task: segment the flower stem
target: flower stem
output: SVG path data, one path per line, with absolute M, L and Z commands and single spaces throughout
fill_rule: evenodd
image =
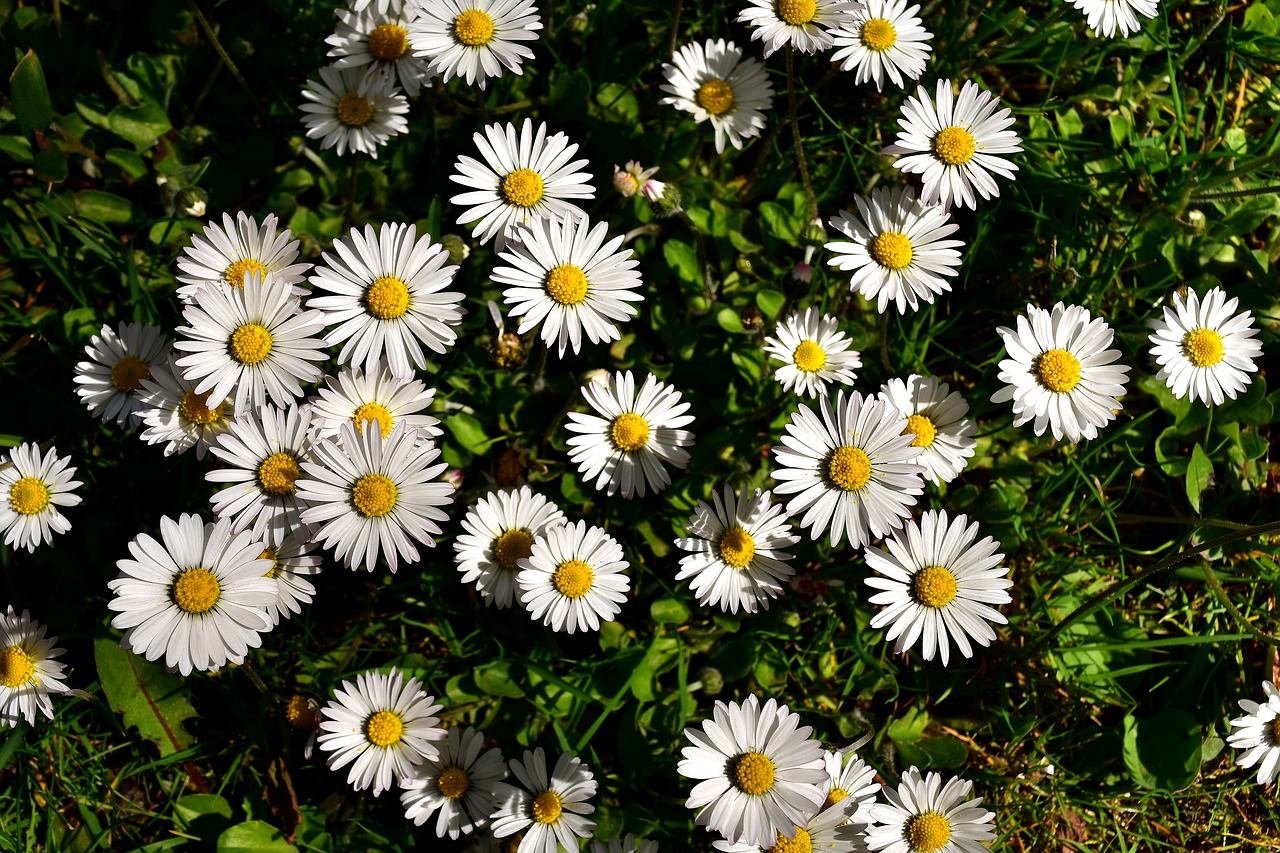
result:
M 806 224 L 818 215 L 818 209 L 805 156 L 802 138 L 796 116 L 796 102 L 793 48 L 789 43 L 786 52 L 786 71 L 788 91 L 788 120 L 791 125 L 796 163 L 805 191 L 807 207 Z

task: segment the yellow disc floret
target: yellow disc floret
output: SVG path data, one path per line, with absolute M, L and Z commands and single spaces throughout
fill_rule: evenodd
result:
M 559 819 L 563 811 L 563 802 L 560 795 L 553 791 L 544 791 L 534 798 L 531 811 L 534 821 L 540 824 L 553 824 Z
M 317 721 L 315 712 L 307 698 L 301 695 L 295 694 L 289 698 L 285 708 L 285 719 L 293 727 L 300 730 L 309 731 L 315 728 Z
M 779 832 L 774 846 L 770 853 L 812 853 L 813 849 L 812 841 L 807 831 L 795 826 L 795 837 L 788 839 Z
M 734 93 L 732 87 L 725 80 L 713 79 L 702 84 L 698 89 L 695 96 L 697 102 L 710 116 L 718 116 L 730 110 L 734 103 Z
M 783 22 L 795 26 L 807 24 L 814 18 L 817 10 L 816 0 L 777 0 L 776 9 L 777 15 Z
M 247 323 L 236 327 L 228 343 L 229 354 L 237 362 L 246 366 L 253 367 L 263 362 L 270 355 L 273 345 L 273 337 L 269 329 L 258 323 Z
M 171 589 L 171 599 L 184 612 L 195 615 L 203 614 L 213 609 L 219 600 L 221 589 L 218 578 L 211 572 L 204 568 L 185 569 L 179 574 Z
M 511 172 L 502 178 L 500 185 L 500 192 L 505 201 L 514 206 L 524 208 L 532 208 L 544 197 L 544 186 L 542 178 L 537 171 L 522 167 Z
M 827 361 L 827 355 L 824 349 L 816 342 L 811 339 L 804 339 L 795 349 L 793 353 L 793 361 L 797 369 L 807 373 L 817 372 L 824 367 Z
M 517 528 L 513 528 L 505 531 L 493 541 L 493 550 L 496 558 L 501 566 L 505 569 L 511 571 L 515 570 L 520 559 L 528 558 L 532 552 L 533 538 L 527 530 Z
M 354 91 L 343 96 L 338 102 L 336 109 L 337 118 L 341 123 L 350 127 L 360 127 L 370 122 L 374 114 L 374 105 L 364 96 Z
M 272 561 L 272 566 L 264 573 L 263 577 L 277 578 L 281 571 L 282 565 L 276 549 L 268 546 L 259 554 L 258 559 L 263 560 L 268 559 Z
M 872 470 L 871 461 L 865 451 L 857 447 L 841 446 L 832 452 L 828 461 L 827 470 L 829 479 L 834 486 L 845 491 L 857 491 L 865 487 L 870 480 Z
M 368 50 L 373 57 L 378 60 L 396 60 L 404 54 L 408 46 L 406 28 L 392 23 L 383 23 L 375 28 L 370 34 L 368 40 Z
M 1036 355 L 1032 360 L 1031 371 L 1040 385 L 1049 390 L 1059 393 L 1068 393 L 1076 387 L 1081 378 L 1081 364 L 1076 356 L 1064 349 L 1052 349 Z
M 362 433 L 365 421 L 376 421 L 383 439 L 391 432 L 394 426 L 394 420 L 389 410 L 378 402 L 369 402 L 361 405 L 356 409 L 351 418 L 356 427 L 358 432 Z
M 586 299 L 588 291 L 588 281 L 585 274 L 578 266 L 571 264 L 562 264 L 552 269 L 547 273 L 544 283 L 545 290 L 549 297 L 560 305 L 573 306 L 583 303 Z
M 212 410 L 208 408 L 207 401 L 211 390 L 198 394 L 188 390 L 184 395 L 179 405 L 179 412 L 182 418 L 188 422 L 202 426 L 210 424 L 222 417 L 222 405 Z
M 480 9 L 470 9 L 463 12 L 455 18 L 453 29 L 455 37 L 460 44 L 470 47 L 476 47 L 484 45 L 492 40 L 495 30 L 494 22 L 490 15 Z
M 914 257 L 913 245 L 905 234 L 885 231 L 878 235 L 872 242 L 870 249 L 870 254 L 877 264 L 888 270 L 896 272 L 909 267 Z
M 732 761 L 728 780 L 739 790 L 751 796 L 762 796 L 773 788 L 775 777 L 775 766 L 773 761 L 761 753 L 752 751 L 742 754 Z
M 594 572 L 586 562 L 575 559 L 562 562 L 555 570 L 552 580 L 554 587 L 564 596 L 571 599 L 577 599 L 587 594 L 592 587 L 594 579 Z
M 833 806 L 847 798 L 850 794 L 845 789 L 838 787 L 833 787 L 829 792 L 821 807 L 823 809 Z
M 405 727 L 402 718 L 397 714 L 391 711 L 378 711 L 370 716 L 365 724 L 365 734 L 370 743 L 378 747 L 387 748 L 397 743 L 402 739 Z
M 352 487 L 352 501 L 358 513 L 367 518 L 380 518 L 390 513 L 397 506 L 398 490 L 396 484 L 388 478 L 379 474 L 368 474 L 359 478 Z
M 957 597 L 957 582 L 954 574 L 945 567 L 935 566 L 926 566 L 915 573 L 911 583 L 913 597 L 919 603 L 927 607 L 940 608 L 949 604 Z
M 752 535 L 740 526 L 734 526 L 727 529 L 722 536 L 717 546 L 718 555 L 723 562 L 736 569 L 742 569 L 750 563 L 755 555 L 755 543 Z
M 290 452 L 276 452 L 265 458 L 258 467 L 257 480 L 262 491 L 272 495 L 280 496 L 294 493 L 296 481 L 301 473 L 297 458 Z
M 0 650 L 0 686 L 15 690 L 24 686 L 35 679 L 35 661 L 21 646 L 13 645 Z
M 613 421 L 610 430 L 610 438 L 615 447 L 623 451 L 632 452 L 640 450 L 647 445 L 650 433 L 649 423 L 640 415 L 633 413 L 624 413 Z
M 151 372 L 146 362 L 134 355 L 125 355 L 114 364 L 111 371 L 111 384 L 117 389 L 127 393 L 135 391 L 140 387 L 142 379 L 151 379 Z
M 913 434 L 915 437 L 910 446 L 925 448 L 930 447 L 935 440 L 937 433 L 937 427 L 927 415 L 913 414 L 907 418 L 907 423 L 902 435 Z
M 224 270 L 224 279 L 230 286 L 243 289 L 245 276 L 250 273 L 256 274 L 260 277 L 264 276 L 268 271 L 266 266 L 257 260 L 245 258 L 234 261 Z
M 936 811 L 928 811 L 911 817 L 904 827 L 904 837 L 913 853 L 933 853 L 943 848 L 951 837 L 951 827 L 946 818 Z
M 38 514 L 46 509 L 51 501 L 51 491 L 43 481 L 35 477 L 25 476 L 16 481 L 9 489 L 9 503 L 12 510 L 21 515 L 30 516 Z
M 436 781 L 437 788 L 445 798 L 453 800 L 460 799 L 470 786 L 468 774 L 460 767 L 449 767 L 441 772 Z
M 864 23 L 860 33 L 860 40 L 863 46 L 874 52 L 884 52 L 895 46 L 897 34 L 893 25 L 889 20 L 882 18 L 873 18 Z
M 410 304 L 410 294 L 407 285 L 397 277 L 388 275 L 379 278 L 369 285 L 365 293 L 365 303 L 369 314 L 379 319 L 386 320 L 398 319 L 406 313 Z
M 963 127 L 955 126 L 950 126 L 938 132 L 932 140 L 932 150 L 936 158 L 948 166 L 958 166 L 968 162 L 973 156 L 976 150 L 976 140 L 972 133 Z
M 1182 339 L 1181 346 L 1183 353 L 1193 366 L 1199 368 L 1211 367 L 1221 362 L 1224 354 L 1223 340 L 1219 332 L 1208 328 L 1200 327 L 1187 332 Z

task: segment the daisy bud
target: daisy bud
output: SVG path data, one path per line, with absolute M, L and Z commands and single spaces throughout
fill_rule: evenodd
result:
M 699 679 L 702 683 L 704 693 L 709 696 L 715 696 L 722 692 L 724 685 L 724 679 L 720 671 L 713 667 L 705 667 L 699 675 Z
M 751 259 L 748 255 L 738 255 L 735 261 L 735 268 L 741 275 L 755 277 L 754 265 Z
M 465 473 L 459 468 L 454 468 L 447 471 L 442 478 L 445 482 L 452 484 L 456 489 L 460 488 L 465 479 Z
M 615 164 L 615 172 L 613 178 L 613 186 L 616 192 L 625 198 L 630 198 L 636 195 L 639 190 L 639 186 L 635 176 L 628 171 L 619 169 Z
M 791 271 L 791 278 L 796 281 L 806 284 L 811 283 L 812 273 L 812 266 L 808 263 L 802 261 L 796 264 Z
M 827 235 L 820 217 L 815 217 L 810 223 L 803 228 L 800 234 L 800 242 L 810 250 L 815 247 L 825 244 Z M 812 253 L 807 253 L 806 259 L 807 261 Z
M 448 263 L 451 265 L 458 265 L 468 258 L 471 252 L 470 246 L 460 236 L 453 234 L 445 234 L 440 239 L 440 244 L 449 254 Z
M 681 200 L 681 194 L 678 188 L 673 185 L 651 179 L 646 181 L 641 191 L 645 198 L 649 200 L 654 211 L 659 217 L 665 218 L 676 214 L 682 211 Z
M 206 214 L 207 194 L 202 189 L 193 186 L 185 188 L 178 193 L 175 199 L 175 209 L 184 215 L 195 217 L 202 217 Z

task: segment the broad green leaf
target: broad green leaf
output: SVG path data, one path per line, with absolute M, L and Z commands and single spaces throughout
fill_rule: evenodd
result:
M 793 244 L 797 241 L 799 233 L 802 227 L 802 223 L 785 210 L 779 203 L 767 201 L 760 204 L 759 211 L 767 224 L 769 231 L 780 239 Z
M 1193 448 L 1189 464 L 1187 469 L 1185 483 L 1186 493 L 1192 507 L 1196 512 L 1200 512 L 1200 499 L 1203 492 L 1207 489 L 1213 473 L 1212 463 L 1198 442 Z
M 484 692 L 489 695 L 508 698 L 519 698 L 525 695 L 519 684 L 513 679 L 511 671 L 512 664 L 504 660 L 498 660 L 477 669 L 474 674 L 476 685 Z
M 463 447 L 475 454 L 483 454 L 492 441 L 486 434 L 478 419 L 464 412 L 459 412 L 444 419 L 444 425 L 452 434 L 455 440 Z
M 1123 756 L 1127 769 L 1135 782 L 1145 788 L 1175 791 L 1188 787 L 1197 777 L 1202 762 L 1203 734 L 1197 721 L 1188 713 L 1178 708 L 1169 707 L 1149 718 L 1138 718 L 1131 714 L 1124 717 Z
M 779 291 L 766 289 L 759 291 L 756 295 L 756 304 L 770 321 L 775 320 L 781 311 L 786 299 L 785 295 Z
M 127 199 L 111 193 L 99 190 L 82 190 L 75 194 L 75 210 L 80 215 L 104 223 L 123 223 L 131 220 L 133 212 L 132 205 Z
M 669 266 L 682 281 L 697 285 L 699 281 L 696 251 L 691 244 L 678 240 L 673 239 L 663 242 L 663 255 Z
M 596 95 L 596 101 L 604 110 L 606 118 L 611 120 L 629 124 L 635 123 L 639 114 L 639 106 L 635 95 L 625 86 L 615 83 L 604 83 L 599 88 Z
M 1245 12 L 1243 30 L 1255 32 L 1267 35 L 1274 35 L 1277 31 L 1275 17 L 1265 4 L 1261 1 L 1252 3 Z
M 299 849 L 287 841 L 281 830 L 263 821 L 253 820 L 230 827 L 222 833 L 217 842 L 217 853 L 290 853 Z
M 745 332 L 738 312 L 729 307 L 723 307 L 716 313 L 716 320 L 719 326 L 726 331 L 734 333 L 741 333 Z
M 144 178 L 148 171 L 147 163 L 136 152 L 122 148 L 112 148 L 105 152 L 104 157 L 107 161 L 119 167 L 127 175 L 135 181 Z
M 232 808 L 229 802 L 218 794 L 193 794 L 179 798 L 174 805 L 175 815 L 187 834 L 196 836 L 212 846 L 227 828 L 234 824 Z
M 655 600 L 650 606 L 650 614 L 654 621 L 660 624 L 684 624 L 691 617 L 691 612 L 685 604 L 677 599 L 668 597 Z
M 890 722 L 887 729 L 888 736 L 898 744 L 907 743 L 920 740 L 929 723 L 929 716 L 927 711 L 914 706 L 907 710 L 903 716 Z
M 140 735 L 157 743 L 162 757 L 190 748 L 194 738 L 183 728 L 183 721 L 197 716 L 187 697 L 187 686 L 180 676 L 169 674 L 161 664 L 149 661 L 121 647 L 114 638 L 101 637 L 94 640 L 94 649 L 99 679 L 112 709 L 123 715 L 125 727 L 136 726 Z
M 140 150 L 150 147 L 162 135 L 170 130 L 172 126 L 166 113 L 158 104 L 145 104 L 135 108 L 118 105 L 108 114 L 108 123 L 112 132 L 132 143 Z
M 949 736 L 922 738 L 918 740 L 897 743 L 900 761 L 903 766 L 915 765 L 920 768 L 954 768 L 963 765 L 968 756 L 967 748 L 961 741 Z
M 42 66 L 35 52 L 29 49 L 16 65 L 10 79 L 13 109 L 24 134 L 48 129 L 53 120 L 52 106 Z
M 33 156 L 33 166 L 36 173 L 42 179 L 56 183 L 60 183 L 66 179 L 68 172 L 66 157 L 60 150 L 52 149 L 38 152 Z

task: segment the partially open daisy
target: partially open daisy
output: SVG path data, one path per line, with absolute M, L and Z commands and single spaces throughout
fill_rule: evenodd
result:
M 870 808 L 882 786 L 873 781 L 876 771 L 855 754 L 832 750 L 824 750 L 824 764 L 828 778 L 822 785 L 824 796 L 823 809 L 842 803 L 849 804 L 846 821 L 856 824 L 870 823 Z
M 338 364 L 362 364 L 366 373 L 376 370 L 385 352 L 393 377 L 402 380 L 411 379 L 414 368 L 425 369 L 427 362 L 423 346 L 440 355 L 457 340 L 454 327 L 461 323 L 464 313 L 458 305 L 465 297 L 461 292 L 448 290 L 459 267 L 445 266 L 450 254 L 427 233 L 418 238 L 416 225 L 384 222 L 377 233 L 371 224 L 333 242 L 333 254 L 325 253 L 310 280 L 317 294 L 307 301 L 307 308 L 320 310 L 329 329 L 324 340 L 329 344 L 344 344 L 338 356 Z
M 982 853 L 995 834 L 991 825 L 995 813 L 979 808 L 981 797 L 969 799 L 973 783 L 955 776 L 943 786 L 940 775 L 932 771 L 924 776 L 914 766 L 904 773 L 897 788 L 885 787 L 882 792 L 887 801 L 872 805 L 870 812 L 873 823 L 867 829 L 865 839 L 869 850 L 891 853 Z
M 320 80 L 309 80 L 302 94 L 306 101 L 301 107 L 307 138 L 321 138 L 321 151 L 336 146 L 336 153 L 341 157 L 347 151 L 365 153 L 376 160 L 380 148 L 393 136 L 408 132 L 409 102 L 395 85 L 395 78 L 381 75 L 368 75 L 363 68 L 336 69 L 333 65 L 319 68 Z
M 741 150 L 745 139 L 758 136 L 766 123 L 764 113 L 772 109 L 773 90 L 762 65 L 753 58 L 743 58 L 742 51 L 731 42 L 721 39 L 684 45 L 674 54 L 672 63 L 662 65 L 667 82 L 660 89 L 671 94 L 660 101 L 692 114 L 696 122 L 710 121 L 714 132 L 717 153 L 723 153 L 726 141 Z
M 683 402 L 679 391 L 649 375 L 637 393 L 633 376 L 628 372 L 611 374 L 606 382 L 591 382 L 583 387 L 583 395 L 599 416 L 570 412 L 567 430 L 577 434 L 569 439 L 570 457 L 586 480 L 596 479 L 594 485 L 611 496 L 620 489 L 623 497 L 645 496 L 646 486 L 655 493 L 663 490 L 671 481 L 663 462 L 682 469 L 688 464 L 689 453 L 682 448 L 692 445 L 694 435 L 683 427 L 691 423 L 694 417 L 684 414 L 691 404 Z
M 974 655 L 970 639 L 985 647 L 997 636 L 988 623 L 1007 624 L 1007 619 L 991 605 L 1006 605 L 1012 600 L 1007 590 L 1012 586 L 999 544 L 988 535 L 978 541 L 978 524 L 962 514 L 950 519 L 946 513 L 930 509 L 885 540 L 885 550 L 869 546 L 866 551 L 867 565 L 878 574 L 865 579 L 866 585 L 881 591 L 872 596 L 869 602 L 886 607 L 874 616 L 870 625 L 875 630 L 889 625 L 885 640 L 896 641 L 894 651 L 900 653 L 921 642 L 923 659 L 931 660 L 937 652 L 944 666 L 948 664 L 952 642 L 966 659 Z
M 266 214 L 260 227 L 255 219 L 240 210 L 233 221 L 230 213 L 224 213 L 221 225 L 211 219 L 203 229 L 204 237 L 192 234 L 189 245 L 177 260 L 178 280 L 185 283 L 175 291 L 184 303 L 191 304 L 198 289 L 206 286 L 243 288 L 246 274 L 253 273 L 263 277 L 269 272 L 276 278 L 297 286 L 312 265 L 308 263 L 294 264 L 299 254 L 299 241 L 293 238 L 289 228 L 277 233 L 278 219 L 275 214 Z M 294 288 L 295 296 L 306 292 L 299 288 Z
M 1226 741 L 1234 748 L 1243 751 L 1236 756 L 1236 764 L 1247 769 L 1258 765 L 1257 780 L 1259 784 L 1267 784 L 1277 777 L 1280 766 L 1280 693 L 1271 681 L 1263 681 L 1264 700 L 1262 704 L 1246 699 L 1237 700 L 1240 708 L 1245 711 L 1245 716 L 1230 720 L 1231 732 Z
M 1036 436 L 1050 429 L 1055 439 L 1066 438 L 1071 441 L 1096 438 L 1098 428 L 1115 419 L 1115 412 L 1123 407 L 1116 398 L 1124 394 L 1129 367 L 1114 365 L 1122 353 L 1110 348 L 1115 334 L 1102 318 L 1091 318 L 1088 309 L 1058 302 L 1050 312 L 1028 304 L 1026 316 L 1018 316 L 1016 330 L 998 327 L 1009 357 L 999 363 L 999 379 L 1006 384 L 990 398 L 994 403 L 1013 401 L 1014 427 L 1033 421 Z
M 991 93 L 982 91 L 974 81 L 965 81 L 958 97 L 952 94 L 952 80 L 942 79 L 936 83 L 936 104 L 923 86 L 919 86 L 916 97 L 908 97 L 902 108 L 903 116 L 895 143 L 885 148 L 882 153 L 900 155 L 894 166 L 908 174 L 920 174 L 923 182 L 921 199 L 927 206 L 939 202 L 944 209 L 952 206 L 976 208 L 975 192 L 983 199 L 998 197 L 999 189 L 990 172 L 1012 180 L 1018 167 L 1004 156 L 1022 152 L 1021 137 L 1007 128 L 1015 122 L 1008 108 L 997 110 L 1000 101 Z
M 879 397 L 906 419 L 904 431 L 913 435 L 912 446 L 918 448 L 920 455 L 915 461 L 925 467 L 924 477 L 935 483 L 946 483 L 958 476 L 975 452 L 977 427 L 973 420 L 968 418 L 969 406 L 959 392 L 951 392 L 948 384 L 935 378 L 912 374 L 906 380 L 892 379 L 881 387 Z
M 589 801 L 598 789 L 592 773 L 580 759 L 567 753 L 561 754 L 552 772 L 548 776 L 544 751 L 540 748 L 525 750 L 522 759 L 512 759 L 508 765 L 519 786 L 497 781 L 494 787 L 496 809 L 492 816 L 492 833 L 498 839 L 524 832 L 516 853 L 557 853 L 557 844 L 570 851 L 579 850 L 580 839 L 589 838 L 596 825 L 595 821 L 585 816 L 593 813 L 596 808 Z
M 142 379 L 139 398 L 145 406 L 135 414 L 147 426 L 139 437 L 151 445 L 163 443 L 165 456 L 183 453 L 194 447 L 197 459 L 203 459 L 206 452 L 220 434 L 229 427 L 234 411 L 234 397 L 230 396 L 216 406 L 208 406 L 209 390 L 199 394 L 194 390 L 197 382 L 185 379 L 176 364 L 176 355 L 171 354 L 164 366 L 157 365 L 150 379 Z
M 31 553 L 43 542 L 52 542 L 53 535 L 67 532 L 72 526 L 58 508 L 75 506 L 81 503 L 81 496 L 71 493 L 83 483 L 72 479 L 78 468 L 69 467 L 70 457 L 57 457 L 56 447 L 50 447 L 47 453 L 42 452 L 36 443 L 28 442 L 9 449 L 8 464 L 0 467 L 0 528 L 4 533 L 4 545 L 13 548 L 25 548 Z
M 533 0 L 418 0 L 415 19 L 409 26 L 410 45 L 416 56 L 429 60 L 431 71 L 442 75 L 443 83 L 457 77 L 465 79 L 467 84 L 485 88 L 489 77 L 500 77 L 504 66 L 515 75 L 522 75 L 522 61 L 533 58 L 533 51 L 519 42 L 537 41 L 542 24 Z
M 537 219 L 519 229 L 519 239 L 500 255 L 502 263 L 490 275 L 497 284 L 509 285 L 502 295 L 512 317 L 522 317 L 517 334 L 523 334 L 541 324 L 541 338 L 548 347 L 556 346 L 560 358 L 570 345 L 574 353 L 579 352 L 584 334 L 593 344 L 621 339 L 616 323 L 630 319 L 638 310 L 631 304 L 643 301 L 641 276 L 632 249 L 622 249 L 622 234 L 606 242 L 608 223 L 591 224 L 586 217 L 579 219 Z
M 433 404 L 435 391 L 416 379 L 408 381 L 395 379 L 384 359 L 372 371 L 366 372 L 357 367 L 347 367 L 334 376 L 325 376 L 326 387 L 318 388 L 318 397 L 312 397 L 312 416 L 316 439 L 336 437 L 343 423 L 355 423 L 358 432 L 362 432 L 367 424 L 373 423 L 385 439 L 397 423 L 402 422 L 418 431 L 418 441 L 431 440 L 442 434 L 439 419 L 421 412 Z
M 833 45 L 832 29 L 842 23 L 846 13 L 860 7 L 860 3 L 847 0 L 748 0 L 748 6 L 739 13 L 737 20 L 753 27 L 752 40 L 761 40 L 766 58 L 784 45 L 789 45 L 804 53 L 813 53 L 826 50 Z
M 812 853 L 817 850 L 823 853 L 864 853 L 859 827 L 846 825 L 858 803 L 855 799 L 827 805 L 819 811 L 811 810 L 804 819 L 793 824 L 790 833 L 779 831 L 771 841 L 761 844 L 752 844 L 741 841 L 734 843 L 722 840 L 713 843 L 713 849 L 726 853 Z
M 824 798 L 820 786 L 825 778 L 822 744 L 811 738 L 812 727 L 799 725 L 800 717 L 771 698 L 762 705 L 754 694 L 741 703 L 716 701 L 712 719 L 704 721 L 700 727 L 687 727 L 683 733 L 693 745 L 683 748 L 678 771 L 684 777 L 698 781 L 687 800 L 686 807 L 698 810 L 695 822 L 723 835 L 728 842 L 773 847 L 780 833 L 784 839 L 796 837 L 798 827 L 820 808 Z
M 446 738 L 438 744 L 439 757 L 425 760 L 414 768 L 412 775 L 402 781 L 401 803 L 406 808 L 405 817 L 419 827 L 436 815 L 434 833 L 440 838 L 446 835 L 454 839 L 487 827 L 494 808 L 494 785 L 508 775 L 506 763 L 499 748 L 484 749 L 484 734 L 470 727 L 463 729 L 456 726 L 448 729 Z
M 106 422 L 114 418 L 118 426 L 136 423 L 131 416 L 144 407 L 138 395 L 143 380 L 151 378 L 152 368 L 161 366 L 167 359 L 170 345 L 159 327 L 136 323 L 121 323 L 118 333 L 105 324 L 84 350 L 90 360 L 75 364 L 76 393 L 88 410 Z
M 919 454 L 918 448 L 912 447 L 913 435 L 903 435 L 901 419 L 887 404 L 873 397 L 840 391 L 834 403 L 827 397 L 820 398 L 820 416 L 804 404 L 793 414 L 779 445 L 771 448 L 779 467 L 771 476 L 781 482 L 775 492 L 795 495 L 787 505 L 788 515 L 806 511 L 800 523 L 816 541 L 830 528 L 830 540 L 833 547 L 847 534 L 851 546 L 857 548 L 902 526 L 923 487 L 923 467 L 913 461 Z
M 55 647 L 57 636 L 46 636 L 47 628 L 31 618 L 28 611 L 23 610 L 20 617 L 10 604 L 6 613 L 0 614 L 0 727 L 16 727 L 20 719 L 34 726 L 37 710 L 48 719 L 53 719 L 53 709 L 49 697 L 50 693 L 64 693 L 69 690 L 63 682 L 65 665 L 53 659 L 65 653 L 65 649 Z
M 1154 18 L 1158 10 L 1158 0 L 1071 0 L 1073 6 L 1086 15 L 1088 27 L 1098 34 L 1109 38 L 1115 36 L 1117 30 L 1124 36 L 1128 36 L 1139 31 L 1143 27 L 1137 16 L 1141 15 L 1147 18 Z
M 265 576 L 276 579 L 278 588 L 277 600 L 266 608 L 274 626 L 282 620 L 301 613 L 301 605 L 310 603 L 317 590 L 308 578 L 321 573 L 322 559 L 320 555 L 310 553 L 318 547 L 318 542 L 302 541 L 296 533 L 289 533 L 280 544 L 263 548 L 258 558 L 271 560 L 271 567 L 265 572 Z
M 601 528 L 579 521 L 575 524 L 562 524 L 547 528 L 532 543 L 530 556 L 518 560 L 519 572 L 516 578 L 520 604 L 537 620 L 557 631 L 568 632 L 598 630 L 602 621 L 612 621 L 617 615 L 630 587 L 630 580 L 625 572 L 629 565 L 618 542 Z
M 140 534 L 127 545 L 133 558 L 116 561 L 121 574 L 107 585 L 115 595 L 106 606 L 117 614 L 110 622 L 113 628 L 126 629 L 120 645 L 152 661 L 164 658 L 166 665 L 187 676 L 193 670 L 208 671 L 230 663 L 242 663 L 249 649 L 261 646 L 261 635 L 274 626 L 267 610 L 277 601 L 277 581 L 264 575 L 272 568 L 272 560 L 262 557 L 262 547 L 247 530 L 233 535 L 229 518 L 206 525 L 198 515 L 183 514 L 175 521 L 167 516 L 160 519 L 160 541 L 147 534 Z
M 792 314 L 779 324 L 775 331 L 776 337 L 765 337 L 765 350 L 774 360 L 784 362 L 773 374 L 785 391 L 813 398 L 827 393 L 827 386 L 833 382 L 850 385 L 855 381 L 857 368 L 861 367 L 861 359 L 858 353 L 850 349 L 851 343 L 839 329 L 839 319 L 820 312 L 815 306 Z
M 355 685 L 346 680 L 334 691 L 333 698 L 321 711 L 318 747 L 329 754 L 326 758 L 328 766 L 335 771 L 351 764 L 346 781 L 357 791 L 370 788 L 376 796 L 411 777 L 416 766 L 440 756 L 436 743 L 446 738 L 446 731 L 438 726 L 439 718 L 433 715 L 442 709 L 415 678 L 406 679 L 394 666 L 387 675 L 371 671 L 357 674 Z
M 622 838 L 615 838 L 605 842 L 593 842 L 590 849 L 591 853 L 658 853 L 658 843 L 652 840 L 636 839 L 633 834 L 628 833 Z
M 1189 395 L 1192 400 L 1220 406 L 1226 398 L 1233 399 L 1252 382 L 1251 374 L 1259 369 L 1253 359 L 1261 357 L 1262 349 L 1257 327 L 1249 311 L 1237 312 L 1238 298 L 1227 299 L 1222 288 L 1214 287 L 1206 293 L 1203 301 L 1190 289 L 1175 293 L 1163 310 L 1163 318 L 1149 322 L 1154 331 L 1150 336 L 1153 356 L 1160 367 L 1157 377 L 1163 380 L 1179 400 Z
M 856 213 L 843 210 L 829 221 L 831 227 L 849 239 L 828 242 L 825 247 L 830 253 L 828 264 L 838 269 L 853 272 L 849 289 L 877 302 L 877 310 L 883 314 L 892 303 L 900 314 L 917 310 L 921 303 L 933 303 L 935 295 L 952 290 L 948 278 L 954 277 L 960 264 L 963 241 L 946 238 L 960 229 L 943 207 L 921 204 L 911 187 L 874 189 L 870 199 L 855 195 Z
M 555 504 L 525 486 L 518 489 L 501 490 L 480 498 L 467 512 L 462 521 L 464 531 L 455 540 L 455 559 L 463 583 L 474 583 L 486 603 L 503 610 L 514 602 L 519 561 L 531 555 L 534 541 L 552 527 L 565 524 L 565 515 Z
M 427 62 L 413 55 L 409 43 L 409 28 L 415 17 L 404 0 L 390 0 L 385 10 L 366 9 L 359 11 L 342 8 L 335 11 L 340 21 L 336 31 L 324 40 L 331 46 L 327 56 L 335 59 L 332 67 L 336 69 L 359 68 L 366 72 L 390 77 L 396 79 L 409 97 L 415 97 L 423 85 L 430 85 L 432 75 Z
M 880 92 L 887 76 L 898 87 L 904 86 L 906 80 L 917 80 L 925 69 L 932 48 L 929 42 L 933 35 L 921 27 L 920 5 L 907 6 L 908 0 L 865 0 L 864 4 L 841 17 L 839 24 L 832 32 L 835 48 L 831 61 L 840 63 L 843 71 L 855 71 L 855 85 L 873 81 Z
M 740 607 L 746 613 L 755 613 L 759 605 L 768 610 L 771 599 L 781 597 L 783 586 L 796 572 L 787 562 L 794 556 L 782 550 L 801 540 L 793 533 L 781 504 L 772 504 L 770 492 L 745 487 L 737 494 L 726 484 L 722 494 L 712 491 L 713 506 L 701 500 L 685 525 L 692 537 L 676 539 L 676 546 L 692 553 L 681 558 L 676 580 L 690 580 L 690 589 L 702 606 L 718 606 L 730 613 L 736 613 Z
M 584 159 L 569 162 L 579 147 L 561 132 L 548 137 L 545 123 L 540 123 L 535 131 L 531 120 L 526 119 L 519 130 L 512 123 L 489 125 L 472 136 L 484 162 L 468 156 L 459 156 L 456 172 L 449 179 L 470 189 L 451 198 L 451 203 L 466 208 L 456 221 L 460 224 L 476 222 L 472 235 L 482 243 L 498 237 L 496 247 L 500 252 L 515 235 L 517 226 L 537 218 L 575 219 L 586 215 L 580 207 L 565 199 L 589 199 L 595 196 L 589 173 L 579 170 L 589 162 Z

